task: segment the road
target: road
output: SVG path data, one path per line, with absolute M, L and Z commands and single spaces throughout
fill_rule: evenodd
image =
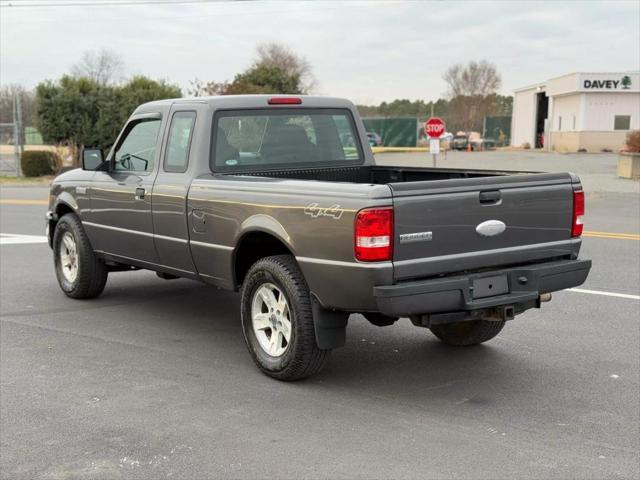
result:
M 507 325 L 502 334 L 482 347 L 459 349 L 443 346 L 427 331 L 413 327 L 407 319 L 385 328 L 372 327 L 361 316 L 351 316 L 346 347 L 335 351 L 327 369 L 308 381 L 285 385 L 259 374 L 246 351 L 239 322 L 238 295 L 184 280 L 165 281 L 148 272 L 112 273 L 104 295 L 93 301 L 75 301 L 64 297 L 56 284 L 50 250 L 45 243 L 6 243 L 1 247 L 0 302 L 0 473 L 2 478 L 124 478 L 605 478 L 639 478 L 639 462 L 640 242 L 637 237 L 591 236 L 584 238 L 582 257 L 594 259 L 593 271 L 583 289 L 600 293 L 560 292 L 540 310 L 528 312 Z M 587 231 L 638 234 L 640 199 L 632 182 L 616 192 L 614 187 L 587 195 Z M 0 233 L 42 236 L 45 188 L 3 187 L 0 199 Z

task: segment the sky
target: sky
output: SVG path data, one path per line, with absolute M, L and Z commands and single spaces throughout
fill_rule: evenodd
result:
M 448 89 L 441 75 L 452 64 L 485 59 L 495 64 L 502 76 L 501 93 L 511 94 L 514 89 L 572 72 L 619 72 L 640 70 L 640 0 L 599 2 L 561 1 L 524 2 L 514 1 L 337 1 L 213 2 L 199 0 L 189 3 L 162 4 L 164 0 L 0 0 L 0 83 L 33 86 L 45 79 L 56 79 L 68 72 L 84 51 L 107 48 L 122 56 L 127 76 L 141 74 L 175 83 L 185 90 L 191 79 L 228 81 L 251 64 L 258 43 L 281 42 L 310 61 L 316 81 L 315 94 L 345 97 L 360 104 L 374 104 L 399 98 L 433 100 L 445 96 Z M 125 1 L 128 5 L 113 5 Z M 143 1 L 146 5 L 131 5 Z

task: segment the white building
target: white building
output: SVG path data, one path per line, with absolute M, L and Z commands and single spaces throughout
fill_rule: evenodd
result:
M 606 150 L 616 151 L 624 145 L 626 136 L 629 130 L 640 129 L 640 72 L 615 72 L 613 73 L 574 73 L 554 78 L 544 82 L 515 90 L 514 97 L 511 136 L 511 144 L 518 147 L 528 143 L 533 148 L 540 148 L 562 152 L 576 152 L 580 150 L 595 152 Z

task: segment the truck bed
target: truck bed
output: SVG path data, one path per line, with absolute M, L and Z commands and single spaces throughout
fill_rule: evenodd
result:
M 577 258 L 580 240 L 572 238 L 573 191 L 581 188 L 578 178 L 569 173 L 540 173 L 481 170 L 420 168 L 383 166 L 364 166 L 360 167 L 255 172 L 250 175 L 274 178 L 318 181 L 317 188 L 324 182 L 341 182 L 388 186 L 394 221 L 393 274 L 396 282 L 499 265 L 508 265 L 550 259 Z M 483 225 L 498 226 L 499 232 L 484 231 Z
M 368 166 L 358 166 L 356 167 L 324 168 L 300 169 L 272 170 L 258 171 L 243 173 L 243 175 L 290 179 L 373 184 L 380 184 L 459 179 L 501 176 L 521 174 L 527 172 L 508 172 L 483 170 L 428 168 L 418 167 Z

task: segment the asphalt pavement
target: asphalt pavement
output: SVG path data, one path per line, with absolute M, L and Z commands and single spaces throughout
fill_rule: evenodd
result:
M 640 477 L 640 328 L 640 240 L 640 199 L 637 182 L 607 179 L 613 185 L 587 194 L 586 231 L 606 234 L 585 236 L 581 257 L 593 259 L 593 271 L 581 291 L 556 293 L 553 301 L 510 321 L 499 336 L 483 346 L 458 349 L 444 346 L 426 330 L 413 327 L 406 318 L 389 327 L 374 327 L 356 314 L 349 321 L 346 347 L 334 351 L 328 367 L 317 377 L 293 384 L 277 382 L 257 372 L 246 350 L 239 322 L 238 295 L 186 280 L 163 281 L 150 272 L 112 273 L 103 296 L 92 301 L 75 301 L 64 297 L 56 283 L 50 249 L 46 243 L 8 243 L 6 234 L 42 237 L 47 190 L 41 187 L 0 187 L 0 477 L 33 479 L 278 478 L 636 478 Z M 405 157 L 404 163 L 421 162 L 421 157 Z

